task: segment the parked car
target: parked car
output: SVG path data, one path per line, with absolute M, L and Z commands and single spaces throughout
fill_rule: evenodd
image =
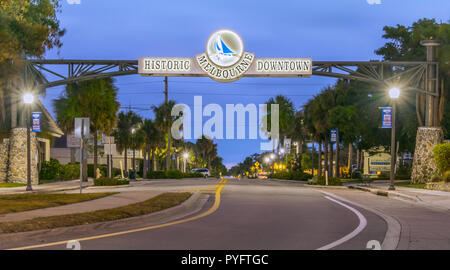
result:
M 204 174 L 202 175 L 206 178 L 210 176 L 210 173 L 209 169 L 205 168 L 199 168 L 191 170 L 192 173 L 198 172 Z

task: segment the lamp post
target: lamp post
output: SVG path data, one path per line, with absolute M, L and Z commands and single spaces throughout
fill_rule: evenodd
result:
M 27 139 L 27 184 L 26 191 L 32 191 L 31 180 L 31 149 L 30 144 L 31 146 L 30 140 L 31 142 L 30 135 L 30 107 L 31 105 L 34 101 L 34 96 L 30 93 L 25 93 L 23 96 L 23 102 L 25 103 L 26 109 L 26 119 Z
M 132 160 L 133 170 L 133 174 L 132 179 L 136 179 L 136 173 L 135 168 L 136 170 L 135 161 L 135 153 L 134 136 L 136 131 L 135 128 L 132 128 L 131 133 L 132 131 L 132 145 L 133 153 Z
M 183 166 L 185 174 L 187 171 L 187 159 L 189 158 L 189 154 L 188 153 L 184 153 L 183 155 L 184 159 L 184 164 Z
M 391 139 L 391 156 L 390 177 L 390 185 L 388 189 L 391 190 L 395 190 L 394 180 L 395 176 L 395 160 L 396 162 L 395 153 L 395 130 L 396 108 L 396 100 L 399 98 L 400 94 L 400 89 L 396 87 L 394 87 L 389 90 L 389 95 L 392 101 L 392 118 Z

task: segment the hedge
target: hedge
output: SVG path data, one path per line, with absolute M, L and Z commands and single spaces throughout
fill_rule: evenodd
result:
M 79 178 L 80 174 L 80 169 L 79 164 L 60 164 L 57 159 L 51 158 L 48 162 L 46 161 L 42 163 L 41 170 L 39 174 L 39 179 L 44 180 L 70 180 Z
M 190 173 L 184 173 L 178 170 L 172 169 L 171 170 L 165 171 L 149 171 L 147 174 L 147 179 L 164 179 L 168 178 L 172 179 L 191 178 L 196 178 L 203 177 L 203 174 L 199 173 L 200 172 Z
M 293 172 L 281 171 L 283 172 L 278 172 L 270 175 L 271 178 L 289 180 L 296 180 L 305 181 L 313 177 L 310 174 L 302 172 L 303 171 L 291 171 Z
M 442 144 L 437 144 L 433 149 L 433 156 L 435 160 L 437 166 L 442 176 L 446 172 L 450 170 L 450 143 L 444 143 Z
M 129 184 L 129 180 L 127 179 L 120 179 L 112 178 L 102 177 L 100 178 L 94 179 L 94 186 L 110 186 L 123 185 L 127 185 Z
M 320 176 L 320 177 L 315 176 L 314 178 L 308 181 L 308 184 L 313 185 L 326 185 L 326 180 L 324 176 Z M 342 186 L 342 183 L 340 179 L 341 178 L 337 178 L 331 177 L 329 178 L 328 179 L 328 185 L 333 186 Z

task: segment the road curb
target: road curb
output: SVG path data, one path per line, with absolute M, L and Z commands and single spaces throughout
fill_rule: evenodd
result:
M 359 207 L 375 214 L 379 216 L 386 222 L 387 226 L 387 230 L 385 236 L 381 245 L 381 250 L 396 250 L 400 241 L 401 231 L 402 228 L 400 223 L 394 218 L 379 211 L 369 207 L 354 202 L 341 197 L 332 193 L 330 193 L 323 191 L 319 191 L 337 199 L 341 201 L 346 202 L 355 206 Z
M 170 222 L 195 213 L 201 210 L 206 202 L 206 200 L 201 200 L 206 196 L 198 191 L 196 191 L 185 201 L 181 204 L 173 207 L 145 215 L 103 222 L 92 223 L 90 224 L 41 230 L 15 233 L 0 234 L 0 243 L 7 243 L 7 246 L 0 245 L 0 249 L 11 248 L 15 246 L 23 246 L 34 243 L 41 243 L 49 241 L 48 239 L 49 235 L 54 236 L 77 234 L 81 235 L 88 234 L 92 234 L 101 229 L 106 230 L 117 230 L 124 226 L 134 226 L 139 227 L 144 221 L 147 226 L 150 224 L 155 224 Z
M 415 202 L 419 202 L 420 200 L 413 196 L 408 195 L 393 191 L 388 191 L 382 190 L 375 188 L 371 188 L 359 186 L 354 186 L 350 185 L 352 186 L 347 186 L 347 188 L 352 189 L 356 189 L 369 192 L 376 195 L 390 197 L 397 197 Z

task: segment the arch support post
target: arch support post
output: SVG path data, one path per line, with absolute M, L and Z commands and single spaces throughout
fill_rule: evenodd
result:
M 425 74 L 425 89 L 427 93 L 425 107 L 425 127 L 419 127 L 417 132 L 416 141 L 411 179 L 411 183 L 426 183 L 431 179 L 432 175 L 439 172 L 433 157 L 433 149 L 436 144 L 442 143 L 443 139 L 443 132 L 439 124 L 438 110 L 439 92 L 439 76 L 438 65 L 431 62 L 437 62 L 439 41 L 433 40 L 424 40 L 419 43 L 425 47 L 427 52 L 427 62 L 428 62 Z

